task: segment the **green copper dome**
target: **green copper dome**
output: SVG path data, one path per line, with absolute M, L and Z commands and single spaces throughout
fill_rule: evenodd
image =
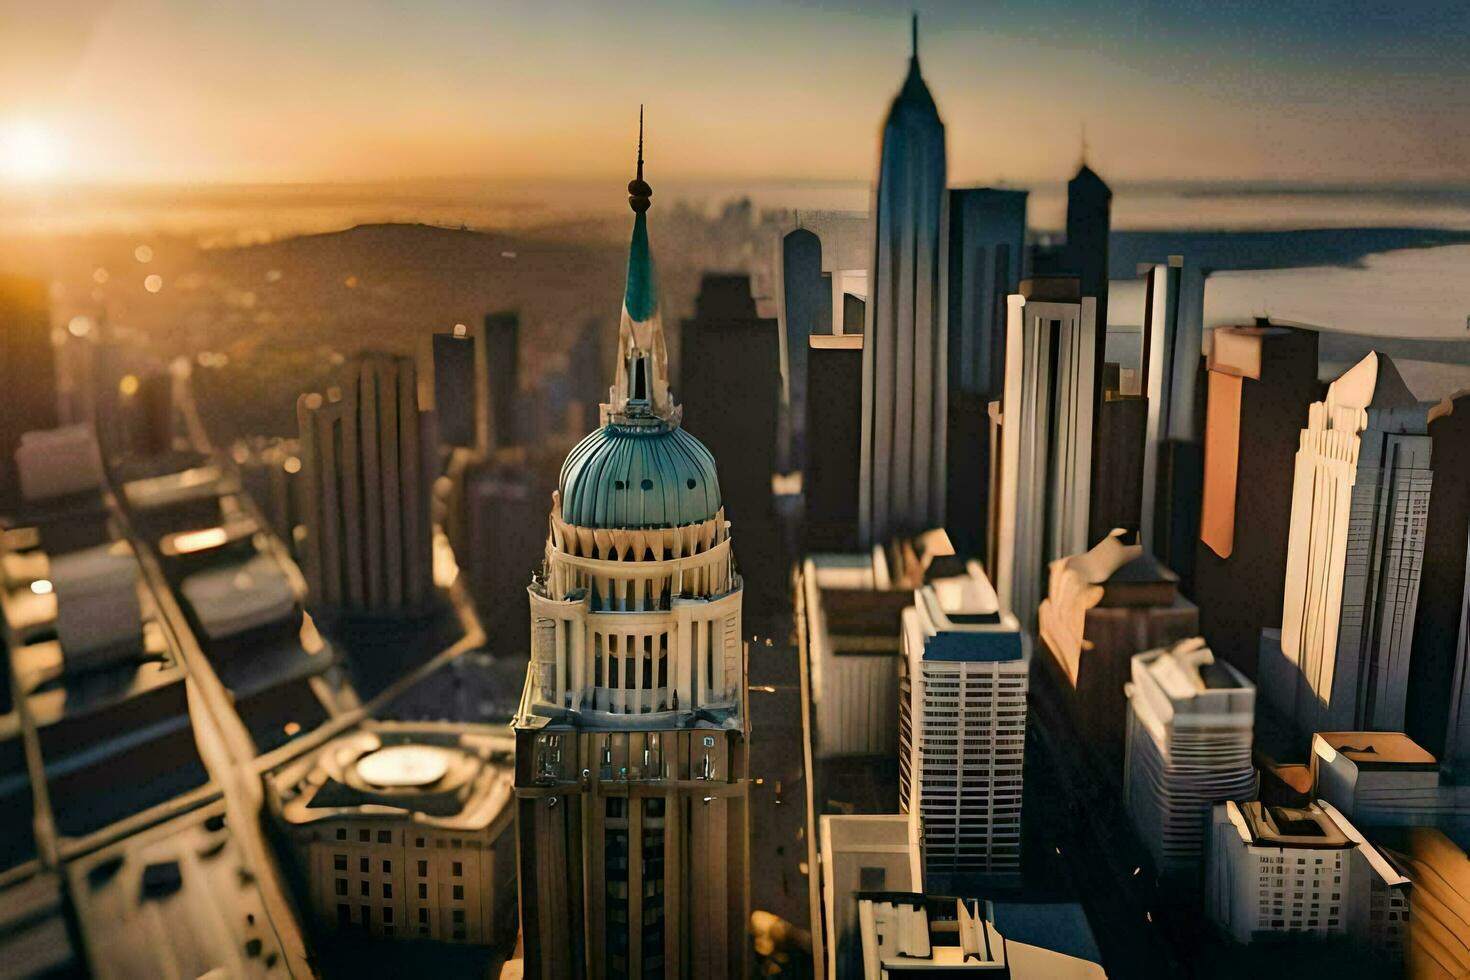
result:
M 570 524 L 591 528 L 644 529 L 674 527 L 702 522 L 714 517 L 720 509 L 721 501 L 714 457 L 698 439 L 676 426 L 650 419 L 650 424 L 609 424 L 585 436 L 568 456 L 561 470 L 560 491 L 563 519 Z

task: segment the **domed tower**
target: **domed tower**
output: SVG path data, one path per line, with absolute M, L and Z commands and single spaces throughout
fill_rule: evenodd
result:
M 528 977 L 743 976 L 748 895 L 748 797 L 745 718 L 746 668 L 741 633 L 741 580 L 735 569 L 714 458 L 701 442 L 683 429 L 668 386 L 667 357 L 648 241 L 647 216 L 653 191 L 643 178 L 641 110 L 638 169 L 628 188 L 634 218 L 617 362 L 600 427 L 581 440 L 566 459 L 553 500 L 544 563 L 530 586 L 531 658 L 515 727 L 522 926 Z

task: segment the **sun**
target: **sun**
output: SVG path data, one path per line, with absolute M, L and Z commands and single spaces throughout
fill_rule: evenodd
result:
M 54 137 L 44 127 L 29 121 L 16 121 L 0 126 L 0 177 L 14 182 L 34 182 L 57 176 L 59 157 Z

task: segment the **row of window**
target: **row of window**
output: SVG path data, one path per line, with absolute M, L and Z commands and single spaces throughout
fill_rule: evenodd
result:
M 379 830 L 375 832 L 365 828 L 359 828 L 357 836 L 357 843 L 373 843 L 375 838 L 377 844 L 392 844 L 394 831 L 388 830 Z M 462 849 L 465 841 L 458 839 L 451 839 L 446 846 L 445 839 L 435 839 L 432 846 L 439 848 L 449 847 L 453 849 Z M 337 841 L 346 842 L 349 838 L 347 828 L 339 826 L 334 834 Z M 416 837 L 414 846 L 419 849 L 427 849 L 430 845 L 425 837 Z M 478 846 L 478 841 L 471 841 L 470 845 L 473 849 Z
M 348 855 L 341 853 L 333 854 L 334 870 L 344 873 L 348 868 Z M 428 878 L 428 860 L 417 860 L 417 875 L 421 878 Z M 359 873 L 368 874 L 371 870 L 371 860 L 367 857 L 359 857 Z M 451 865 L 451 872 L 453 877 L 462 877 L 464 865 L 462 861 L 454 861 Z M 392 861 L 384 858 L 381 862 L 381 870 L 383 874 L 392 874 Z

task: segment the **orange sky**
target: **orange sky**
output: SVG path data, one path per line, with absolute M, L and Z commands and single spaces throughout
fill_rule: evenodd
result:
M 581 177 L 622 173 L 638 102 L 648 103 L 651 155 L 664 175 L 696 178 L 866 178 L 871 176 L 882 115 L 904 72 L 908 43 L 907 6 L 852 0 L 728 4 L 574 0 L 520 4 L 447 0 L 259 0 L 53 0 L 44 4 L 0 0 L 0 152 L 40 133 L 44 173 L 57 178 L 109 181 L 310 180 L 450 175 Z M 1067 0 L 936 2 L 922 6 L 922 65 L 948 129 L 951 174 L 955 180 L 1043 180 L 1063 177 L 1075 164 L 1084 120 L 1094 161 L 1114 179 L 1239 178 L 1418 180 L 1470 179 L 1470 111 L 1465 104 L 1468 3 L 1418 0 L 1399 22 L 1385 23 L 1368 0 L 1344 0 L 1337 25 L 1313 15 L 1310 2 L 1244 3 L 1222 13 L 1205 0 L 1100 6 Z

